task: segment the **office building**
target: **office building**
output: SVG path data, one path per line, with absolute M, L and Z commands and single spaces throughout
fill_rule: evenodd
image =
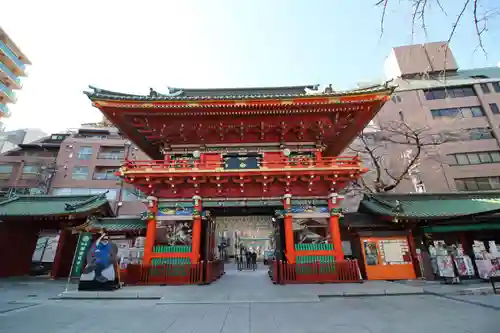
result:
M 94 194 L 107 192 L 107 197 L 116 215 L 138 215 L 145 210 L 145 205 L 141 202 L 142 194 L 131 186 L 123 182 L 116 173 L 126 159 L 147 160 L 146 156 L 120 134 L 118 130 L 104 120 L 102 123 L 85 124 L 75 131 L 64 140 L 59 151 L 56 163 L 59 169 L 53 180 L 51 193 L 55 195 L 84 194 Z
M 407 127 L 408 132 L 417 131 L 426 144 L 422 146 L 423 150 L 418 161 L 409 171 L 407 176 L 395 190 L 399 192 L 433 192 L 470 191 L 500 189 L 500 67 L 494 67 L 460 70 L 456 62 L 453 53 L 446 43 L 439 42 L 420 45 L 412 45 L 393 48 L 385 64 L 386 79 L 398 86 L 390 101 L 386 103 L 374 120 L 375 124 L 381 128 L 393 127 L 398 123 Z M 404 163 L 410 160 L 417 150 L 416 145 L 394 144 L 386 141 L 380 148 L 385 150 L 384 154 L 385 166 L 396 175 L 404 169 Z M 377 136 L 371 135 L 371 139 L 378 140 Z M 383 155 L 379 149 L 377 157 Z M 372 164 L 368 163 L 368 167 L 373 168 Z M 430 142 L 439 143 L 433 146 Z

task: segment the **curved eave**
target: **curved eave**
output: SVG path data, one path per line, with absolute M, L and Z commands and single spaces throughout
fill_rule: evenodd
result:
M 353 91 L 349 92 L 315 95 L 285 95 L 263 96 L 215 96 L 207 97 L 203 96 L 197 97 L 166 97 L 152 98 L 148 96 L 124 95 L 115 95 L 84 92 L 95 105 L 112 106 L 127 108 L 148 107 L 166 107 L 170 108 L 181 107 L 220 107 L 249 106 L 274 106 L 295 104 L 299 105 L 308 104 L 349 103 L 359 103 L 368 102 L 376 100 L 388 100 L 395 87 L 376 89 L 362 91 Z
M 149 109 L 153 108 L 158 109 L 187 109 L 191 108 L 202 109 L 224 109 L 235 108 L 250 109 L 277 108 L 289 106 L 325 106 L 335 104 L 362 104 L 380 101 L 384 102 L 388 100 L 390 95 L 369 95 L 367 96 L 357 96 L 353 98 L 346 99 L 342 98 L 316 98 L 296 100 L 289 100 L 237 101 L 226 101 L 222 103 L 219 101 L 209 101 L 193 102 L 189 101 L 169 102 L 120 102 L 109 100 L 97 100 L 93 101 L 93 105 L 98 108 L 102 108 L 110 107 L 128 109 Z

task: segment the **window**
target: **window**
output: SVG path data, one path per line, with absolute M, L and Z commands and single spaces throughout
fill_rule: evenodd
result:
M 117 199 L 117 192 L 119 192 L 115 189 L 90 189 L 89 191 L 91 195 L 95 195 L 106 192 L 106 197 L 107 199 L 112 201 Z
M 51 135 L 50 140 L 58 141 L 62 141 L 64 140 L 66 136 L 64 135 Z
M 435 120 L 435 118 L 445 117 L 452 118 L 458 117 L 462 118 L 481 117 L 485 116 L 484 112 L 481 106 L 474 106 L 472 107 L 451 108 L 441 109 L 437 109 L 431 110 L 431 114 Z
M 107 192 L 106 197 L 109 200 L 116 200 L 117 194 L 117 190 L 115 189 L 99 189 L 79 188 L 57 188 L 53 189 L 52 194 L 57 196 L 66 195 L 96 195 L 102 193 Z
M 465 97 L 476 96 L 474 89 L 470 86 L 464 86 L 462 87 L 439 88 L 424 90 L 424 95 L 427 100 L 435 100 L 444 99 L 448 97 L 453 98 Z
M 22 173 L 25 174 L 35 174 L 39 173 L 41 169 L 40 165 L 24 165 Z
M 500 163 L 500 151 L 494 151 L 490 152 L 478 152 L 464 153 L 450 154 L 451 161 L 451 165 L 466 165 L 496 163 Z
M 52 190 L 52 194 L 56 196 L 71 195 L 71 189 L 69 188 L 55 188 Z
M 457 190 L 462 191 L 472 191 L 491 190 L 495 190 L 500 189 L 500 177 L 494 176 L 496 177 L 479 177 L 469 178 L 455 179 Z
M 75 180 L 87 180 L 88 176 L 88 167 L 74 167 L 72 171 L 72 179 Z
M 474 140 L 493 139 L 494 135 L 490 128 L 476 128 L 474 129 L 469 129 L 468 136 L 469 136 L 469 140 Z
M 95 180 L 118 180 L 119 178 L 120 177 L 115 174 L 119 171 L 118 170 L 117 168 L 107 169 L 101 168 L 103 169 L 97 169 L 94 171 L 93 178 Z
M 490 103 L 489 105 L 491 110 L 493 114 L 500 114 L 500 110 L 497 104 L 495 103 Z
M 92 157 L 92 147 L 85 146 L 81 146 L 77 154 L 77 158 L 80 160 L 90 160 Z
M 491 92 L 487 84 L 488 83 L 481 83 L 480 85 L 481 89 L 484 94 L 487 94 Z
M 11 174 L 12 172 L 13 166 L 9 164 L 1 164 L 0 167 L 0 173 L 3 174 Z
M 104 150 L 101 151 L 98 156 L 98 159 L 120 160 L 122 160 L 124 159 L 124 149 L 118 148 L 117 149 L 113 149 L 109 150 L 108 149 Z
M 121 201 L 135 201 L 146 198 L 146 195 L 142 192 L 134 188 L 124 188 L 121 195 Z
M 500 93 L 500 82 L 493 82 L 492 85 L 495 91 L 496 92 Z
M 395 95 L 393 96 L 392 96 L 391 100 L 395 103 L 400 103 L 402 100 L 400 96 Z

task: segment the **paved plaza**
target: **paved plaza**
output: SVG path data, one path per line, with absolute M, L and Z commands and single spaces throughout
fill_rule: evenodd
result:
M 461 295 L 444 290 L 441 296 L 434 294 L 425 294 L 426 283 L 401 283 L 368 281 L 362 284 L 344 284 L 276 286 L 269 281 L 264 270 L 253 272 L 239 272 L 229 269 L 227 274 L 215 284 L 205 286 L 153 287 L 125 287 L 122 292 L 135 293 L 141 288 L 151 295 L 162 296 L 157 299 L 56 299 L 66 287 L 64 281 L 49 281 L 41 279 L 11 280 L 0 280 L 0 332 L 35 332 L 39 333 L 82 332 L 256 332 L 334 332 L 338 333 L 391 332 L 489 333 L 500 331 L 500 295 Z M 434 292 L 439 287 L 430 283 Z M 70 285 L 70 294 L 76 286 Z

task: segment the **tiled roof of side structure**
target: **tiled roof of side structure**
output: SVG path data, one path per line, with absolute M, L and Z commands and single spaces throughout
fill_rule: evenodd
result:
M 318 90 L 318 86 L 302 86 L 269 88 L 239 88 L 217 89 L 189 89 L 169 88 L 169 92 L 166 94 L 155 92 L 149 95 L 139 95 L 119 93 L 90 86 L 91 91 L 83 92 L 92 100 L 112 100 L 135 101 L 172 101 L 195 100 L 231 100 L 281 98 L 308 97 L 327 97 L 344 96 L 384 92 L 391 93 L 394 88 L 386 84 L 366 88 L 344 91 L 334 91 L 330 92 Z
M 394 217 L 421 219 L 439 219 L 482 214 L 500 212 L 500 191 L 494 191 L 490 192 L 458 193 L 432 194 L 365 194 L 358 211 L 366 213 Z
M 96 221 L 91 222 L 88 227 L 92 229 L 104 229 L 109 232 L 132 231 L 141 231 L 146 229 L 146 221 L 137 216 L 138 217 L 130 217 L 124 218 L 120 217 L 112 218 L 103 218 Z
M 108 212 L 110 210 L 108 201 L 104 193 L 96 195 L 82 195 L 60 196 L 43 195 L 33 196 L 16 196 L 0 202 L 0 218 L 5 217 L 30 216 L 47 216 L 73 214 L 90 212 L 103 206 L 108 205 Z

